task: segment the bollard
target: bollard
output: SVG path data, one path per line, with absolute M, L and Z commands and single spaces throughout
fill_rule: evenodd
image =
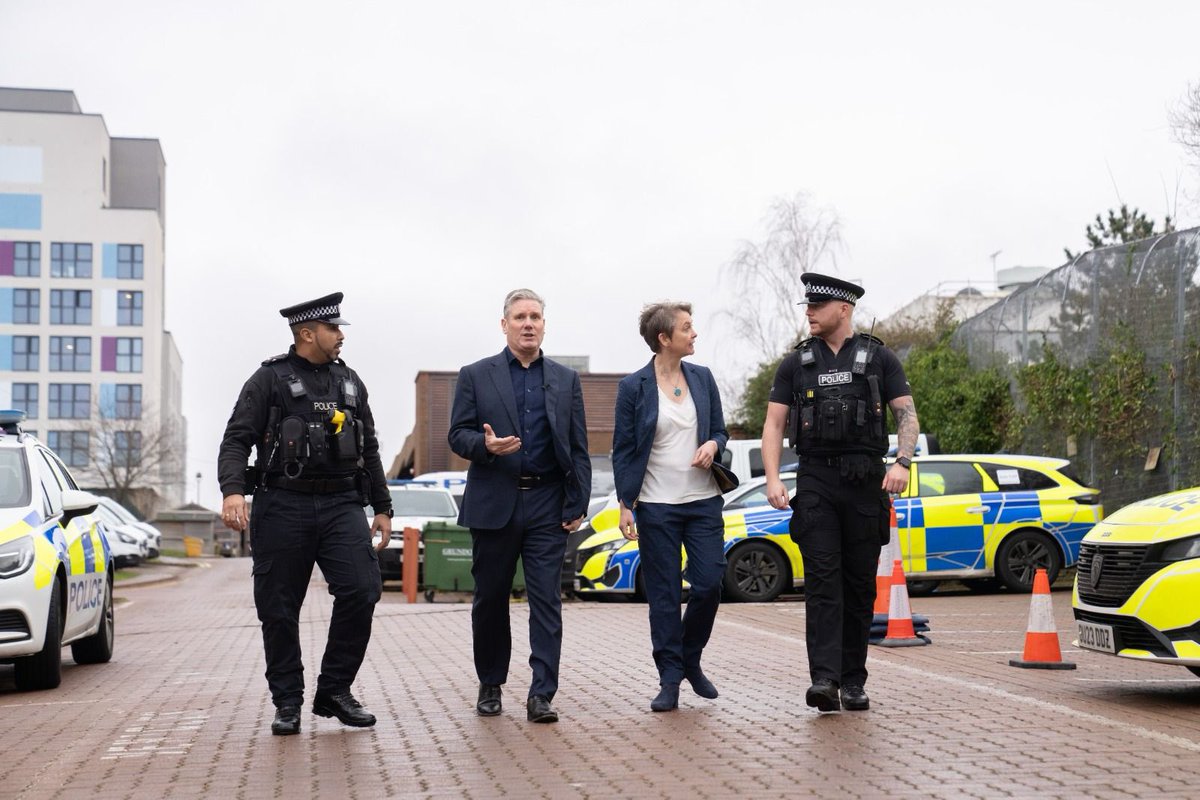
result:
M 420 556 L 420 529 L 406 526 L 403 530 L 402 572 L 402 585 L 408 604 L 417 602 L 418 586 L 418 567 Z

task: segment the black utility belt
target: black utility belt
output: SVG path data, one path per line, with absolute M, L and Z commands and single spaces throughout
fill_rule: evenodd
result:
M 526 490 L 559 484 L 563 481 L 563 475 L 555 473 L 541 475 L 522 475 L 517 477 L 517 488 L 521 490 Z
M 357 489 L 357 484 L 355 476 L 319 478 L 291 478 L 281 475 L 268 475 L 264 482 L 267 487 L 314 494 L 330 494 Z
M 883 457 L 866 454 L 846 454 L 835 456 L 817 456 L 799 455 L 799 462 L 804 465 L 822 465 L 832 467 L 841 467 L 843 458 L 861 459 L 863 458 L 870 459 L 873 464 L 883 464 Z

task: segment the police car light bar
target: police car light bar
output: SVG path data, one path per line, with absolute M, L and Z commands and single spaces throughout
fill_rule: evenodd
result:
M 21 425 L 26 419 L 26 412 L 21 410 L 11 409 L 0 409 L 0 429 L 6 434 L 19 435 L 21 432 Z

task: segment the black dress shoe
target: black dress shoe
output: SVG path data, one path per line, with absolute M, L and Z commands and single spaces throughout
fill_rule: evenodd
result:
M 869 698 L 863 686 L 859 685 L 847 685 L 842 687 L 840 691 L 842 707 L 847 710 L 855 711 L 868 710 L 870 706 Z
M 679 684 L 662 684 L 659 693 L 651 702 L 651 710 L 655 712 L 662 712 L 674 710 L 678 707 Z
M 355 727 L 370 727 L 375 725 L 376 718 L 365 710 L 349 691 L 339 692 L 322 692 L 318 691 L 315 696 L 312 710 L 314 714 L 324 717 L 335 717 L 344 724 Z
M 837 683 L 829 679 L 819 679 L 806 691 L 806 702 L 808 706 L 815 707 L 822 712 L 832 712 L 840 709 L 840 701 Z
M 709 699 L 716 699 L 719 695 L 718 691 L 714 684 L 706 677 L 699 667 L 685 672 L 685 679 L 689 681 L 695 693 L 700 696 Z
M 501 691 L 501 685 L 480 684 L 476 708 L 477 712 L 480 716 L 495 716 L 500 714 L 502 710 Z
M 273 735 L 294 735 L 300 732 L 301 725 L 300 716 L 301 710 L 299 705 L 288 705 L 277 708 L 271 729 Z
M 527 699 L 527 718 L 530 722 L 541 723 L 554 723 L 558 721 L 558 714 L 551 706 L 549 699 L 542 695 L 533 695 Z

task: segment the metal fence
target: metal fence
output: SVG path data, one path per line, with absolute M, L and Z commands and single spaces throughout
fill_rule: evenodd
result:
M 1106 358 L 1119 346 L 1143 356 L 1150 397 L 1137 419 L 1107 419 L 1093 431 L 1025 428 L 1018 451 L 1071 458 L 1078 476 L 1102 490 L 1108 511 L 1152 495 L 1200 484 L 1200 368 L 1200 295 L 1198 253 L 1200 227 L 1137 242 L 1090 251 L 1019 290 L 962 324 L 955 333 L 955 344 L 966 350 L 973 367 L 997 367 L 1009 377 L 1018 409 L 1027 407 L 1016 378 L 1021 369 L 1046 359 L 1047 348 L 1062 362 L 1076 368 L 1090 363 L 1106 370 Z M 1107 446 L 1103 429 L 1124 425 L 1136 431 L 1136 448 Z

